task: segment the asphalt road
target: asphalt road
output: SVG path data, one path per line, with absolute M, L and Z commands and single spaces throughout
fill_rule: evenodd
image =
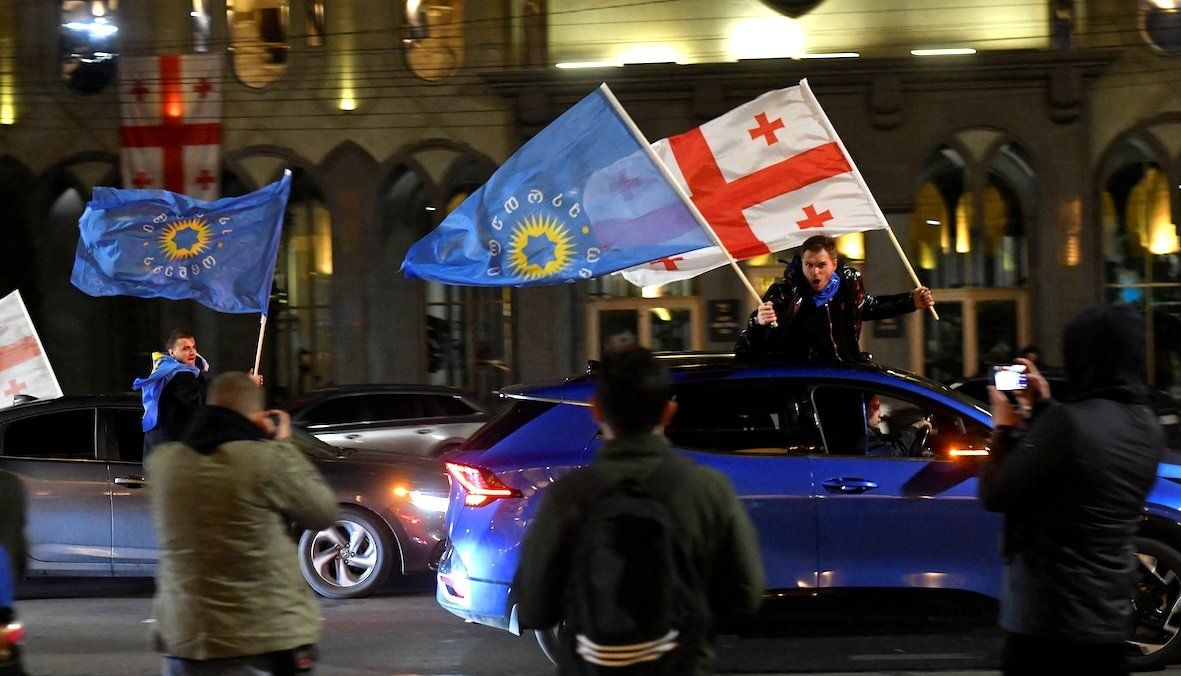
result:
M 719 638 L 719 668 L 730 673 L 888 672 L 896 675 L 907 671 L 985 673 L 996 667 L 1002 637 L 993 627 L 995 604 L 973 597 L 904 599 L 888 596 L 877 598 L 796 599 L 774 605 L 758 621 Z M 345 676 L 383 674 L 536 674 L 553 673 L 532 637 L 520 637 L 481 626 L 466 624 L 435 605 L 430 577 L 392 583 L 376 597 L 352 601 L 320 600 L 326 622 L 318 673 Z M 148 643 L 153 585 L 151 579 L 40 579 L 21 584 L 17 609 L 26 627 L 26 666 L 34 676 L 159 674 L 159 658 Z

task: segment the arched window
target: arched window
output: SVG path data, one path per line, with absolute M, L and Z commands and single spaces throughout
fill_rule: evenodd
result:
M 273 83 L 281 77 L 286 68 L 290 46 L 289 41 L 289 18 L 290 10 L 288 0 L 226 0 L 227 21 L 234 72 L 242 83 L 253 88 L 261 88 Z
M 424 379 L 427 383 L 464 388 L 483 398 L 513 381 L 513 293 L 510 288 L 453 286 L 405 279 L 401 274 L 384 277 L 379 272 L 379 282 L 394 300 L 375 323 L 387 326 L 392 340 L 413 341 L 412 326 L 417 323 L 422 349 L 417 364 L 406 354 L 391 369 L 401 378 Z M 381 252 L 391 260 L 401 260 L 409 247 L 435 227 L 491 176 L 491 164 L 450 148 L 453 156 L 437 185 L 430 179 L 425 168 L 412 159 L 394 170 L 381 197 Z
M 1028 272 L 1025 236 L 1027 216 L 1021 192 L 1028 191 L 1032 175 L 1019 147 L 1007 144 L 996 151 L 987 165 L 972 167 L 972 173 L 980 178 L 970 177 L 968 162 L 954 149 L 943 147 L 934 163 L 937 168 L 917 192 L 910 223 L 911 244 L 924 280 L 932 286 L 942 288 L 977 287 L 1018 287 L 1024 285 Z
M 62 77 L 70 89 L 81 94 L 93 94 L 101 91 L 115 78 L 117 57 L 116 40 L 119 28 L 116 18 L 119 0 L 62 0 L 60 7 L 60 65 Z
M 1149 380 L 1155 387 L 1169 391 L 1175 397 L 1181 396 L 1181 249 L 1175 217 L 1176 177 L 1170 178 L 1167 167 L 1150 145 L 1142 139 L 1130 138 L 1104 163 L 1098 209 L 1102 228 L 1105 293 L 1107 302 L 1130 304 L 1143 313 L 1147 323 Z
M 1181 51 L 1181 11 L 1171 2 L 1167 3 L 1160 0 L 1139 0 L 1139 19 L 1142 38 L 1152 47 L 1162 52 L 1173 53 Z
M 910 252 L 921 281 L 937 290 L 941 322 L 924 312 L 921 322 L 911 323 L 912 342 L 923 346 L 912 354 L 912 367 L 937 380 L 950 381 L 982 372 L 989 364 L 1010 361 L 1018 348 L 1029 340 L 1030 331 L 1025 286 L 1028 275 L 1026 234 L 1032 227 L 1036 192 L 1033 172 L 1023 150 L 1015 144 L 1003 142 L 999 132 L 978 130 L 975 143 L 958 149 L 947 145 L 933 155 L 922 174 L 927 177 L 917 190 L 909 224 Z M 970 154 L 974 145 L 980 155 Z
M 331 299 L 334 263 L 333 259 L 331 218 L 322 194 L 306 172 L 296 168 L 284 223 L 283 236 L 275 272 L 274 286 L 278 307 L 273 311 L 275 328 L 278 383 L 291 396 L 331 384 L 333 371 Z

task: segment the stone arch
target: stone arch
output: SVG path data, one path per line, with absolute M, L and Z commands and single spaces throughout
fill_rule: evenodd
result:
M 31 243 L 34 219 L 30 196 L 34 191 L 35 177 L 26 165 L 11 155 L 2 155 L 0 159 L 0 204 L 6 205 L 0 213 L 0 298 L 18 287 L 26 297 L 36 297 L 36 290 L 33 286 L 35 273 Z

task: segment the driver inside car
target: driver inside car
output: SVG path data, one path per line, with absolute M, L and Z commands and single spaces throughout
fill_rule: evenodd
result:
M 932 454 L 926 447 L 925 440 L 933 426 L 927 417 L 922 417 L 893 436 L 888 435 L 882 428 L 885 417 L 880 399 L 875 393 L 867 396 L 866 411 L 866 455 L 870 457 L 895 457 L 928 456 Z

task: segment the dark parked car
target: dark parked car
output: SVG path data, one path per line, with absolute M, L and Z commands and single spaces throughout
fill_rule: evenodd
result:
M 21 476 L 28 493 L 29 575 L 152 576 L 159 556 L 149 506 L 150 486 L 144 476 L 142 461 L 141 403 L 134 395 L 69 397 L 28 403 L 0 410 L 0 467 Z M 381 585 L 391 572 L 425 571 L 433 567 L 442 549 L 442 520 L 448 487 L 440 462 L 411 456 L 365 453 L 334 448 L 296 430 L 295 444 L 311 457 L 335 491 L 341 503 L 341 517 L 334 527 L 317 533 L 304 532 L 298 548 L 305 578 L 318 593 L 333 598 L 362 597 Z
M 972 592 L 997 598 L 1002 590 L 1001 516 L 983 510 L 976 499 L 979 457 L 988 453 L 992 421 L 981 403 L 926 378 L 872 364 L 853 366 L 736 361 L 731 355 L 667 355 L 679 411 L 665 431 L 675 451 L 729 477 L 757 529 L 770 593 L 815 595 L 839 590 L 918 589 Z M 519 633 L 513 580 L 523 538 L 549 485 L 564 472 L 589 462 L 603 440 L 588 408 L 594 384 L 584 375 L 563 380 L 509 388 L 503 392 L 512 405 L 446 459 L 453 482 L 446 522 L 450 540 L 438 569 L 437 599 L 442 607 L 467 620 Z M 1127 647 L 1139 666 L 1163 666 L 1181 653 L 1178 625 L 1181 603 L 1181 453 L 1170 453 L 1158 468 L 1137 541 L 1137 578 L 1130 592 L 1135 627 Z M 918 436 L 904 457 L 871 457 L 863 406 L 875 395 L 894 435 L 920 417 L 932 423 L 929 433 Z M 548 652 L 556 643 L 552 631 L 538 635 Z
M 460 390 L 444 387 L 401 385 L 353 385 L 321 389 L 298 398 L 284 407 L 291 413 L 293 423 L 333 446 L 378 451 L 390 451 L 434 458 L 457 447 L 488 419 L 481 405 Z

